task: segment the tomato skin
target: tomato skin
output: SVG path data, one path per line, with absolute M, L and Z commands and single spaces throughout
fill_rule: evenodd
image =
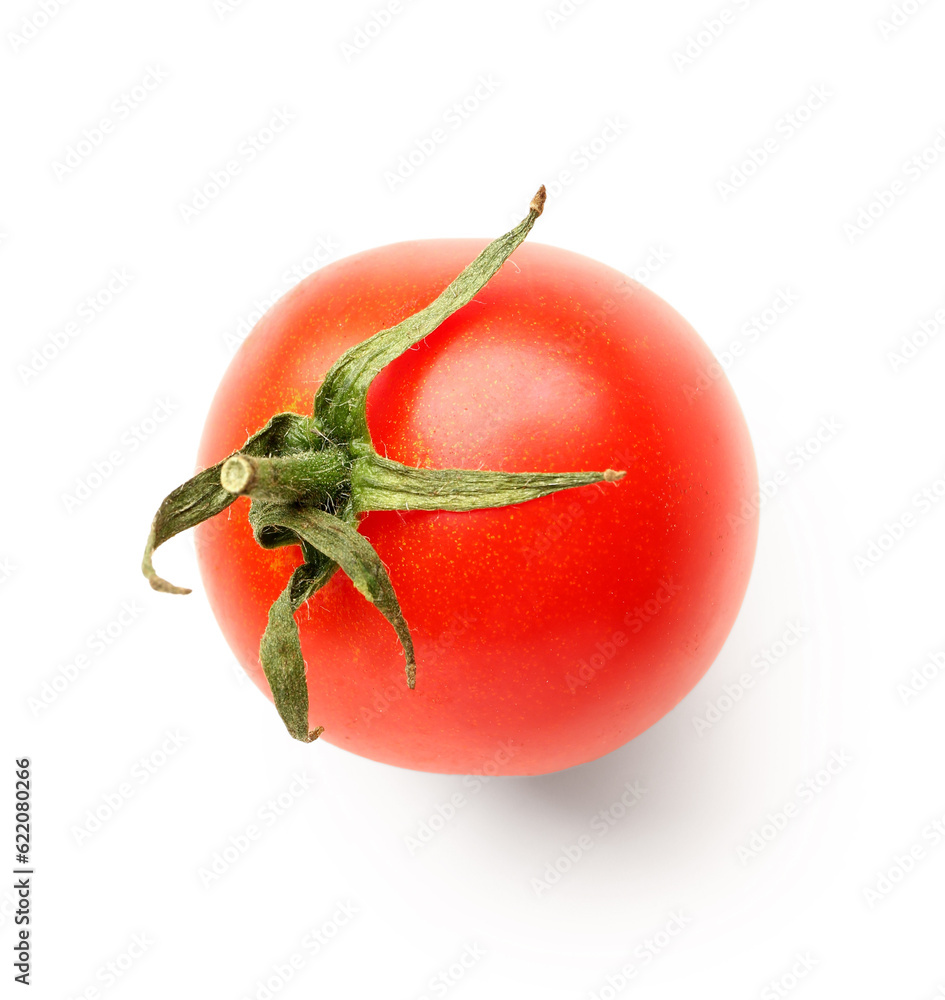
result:
M 392 628 L 340 572 L 297 613 L 308 678 L 311 726 L 325 726 L 322 739 L 374 760 L 410 768 L 449 773 L 541 774 L 590 761 L 624 744 L 661 718 L 694 686 L 715 659 L 741 606 L 755 552 L 757 475 L 751 442 L 740 408 L 724 375 L 712 380 L 713 355 L 683 318 L 653 293 L 605 265 L 562 249 L 526 242 L 471 303 L 379 375 L 368 396 L 368 422 L 378 452 L 412 465 L 530 471 L 628 470 L 622 482 L 577 488 L 513 507 L 473 512 L 372 512 L 360 524 L 387 567 L 417 648 L 417 689 L 407 690 L 402 652 Z M 323 268 L 292 289 L 264 316 L 234 358 L 212 403 L 197 459 L 203 468 L 224 458 L 278 411 L 311 413 L 313 396 L 330 365 L 351 346 L 429 303 L 486 244 L 479 240 L 432 240 L 398 244 L 360 253 Z M 270 694 L 257 654 L 268 611 L 301 556 L 296 547 L 267 552 L 256 545 L 246 519 L 247 499 L 197 528 L 198 561 L 212 608 L 234 654 L 260 688 Z

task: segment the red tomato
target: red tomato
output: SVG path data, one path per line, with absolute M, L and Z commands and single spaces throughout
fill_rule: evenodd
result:
M 732 627 L 746 588 L 756 546 L 757 518 L 750 514 L 758 480 L 751 443 L 738 403 L 705 344 L 672 308 L 641 285 L 589 258 L 548 246 L 527 242 L 471 302 L 379 375 L 368 395 L 369 428 L 379 454 L 413 465 L 523 471 L 627 470 L 623 481 L 575 488 L 516 506 L 469 512 L 371 512 L 359 524 L 388 569 L 416 646 L 417 689 L 407 690 L 401 646 L 389 624 L 340 572 L 297 613 L 309 691 L 310 727 L 324 726 L 322 739 L 371 759 L 410 768 L 449 773 L 541 774 L 593 760 L 632 739 L 674 707 L 708 669 Z M 279 410 L 310 414 L 315 391 L 332 363 L 349 347 L 425 306 L 476 256 L 484 240 L 432 240 L 397 244 L 357 254 L 316 272 L 283 297 L 261 320 L 232 361 L 213 402 L 198 455 L 202 468 L 219 462 Z M 297 546 L 268 552 L 257 545 L 246 520 L 248 500 L 241 497 L 229 510 L 196 528 L 198 556 L 209 600 L 232 650 L 259 688 L 270 693 L 257 655 L 269 608 L 302 558 Z M 274 739 L 285 734 L 274 715 Z

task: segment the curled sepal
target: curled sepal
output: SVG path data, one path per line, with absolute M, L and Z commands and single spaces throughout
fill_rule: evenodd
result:
M 176 594 L 189 594 L 192 590 L 173 585 L 159 576 L 153 568 L 152 557 L 156 548 L 175 535 L 225 510 L 237 498 L 220 487 L 220 468 L 223 463 L 218 463 L 195 476 L 180 486 L 165 498 L 153 520 L 142 562 L 142 572 L 148 579 L 152 588 L 158 591 Z
M 182 531 L 195 526 L 227 509 L 238 497 L 223 488 L 220 481 L 221 468 L 225 462 L 220 462 L 196 475 L 169 494 L 161 504 L 153 520 L 142 562 L 142 572 L 148 579 L 152 588 L 158 591 L 177 594 L 189 594 L 191 590 L 170 584 L 155 572 L 152 562 L 153 553 L 163 543 Z M 292 413 L 282 413 L 274 416 L 263 428 L 248 439 L 241 451 L 250 455 L 262 457 L 277 452 L 300 450 L 312 447 L 313 434 L 311 418 Z
M 297 567 L 285 588 L 270 608 L 267 626 L 260 642 L 259 658 L 272 693 L 275 705 L 289 733 L 296 739 L 306 743 L 313 742 L 325 730 L 321 726 L 309 731 L 308 724 L 309 704 L 305 665 L 294 613 L 311 595 L 328 581 L 337 569 L 336 564 L 314 552 L 316 560 Z
M 372 381 L 388 364 L 434 331 L 443 321 L 472 300 L 497 272 L 512 253 L 524 240 L 542 211 L 546 198 L 546 191 L 543 185 L 531 201 L 528 213 L 521 223 L 488 245 L 433 302 L 393 327 L 380 331 L 347 351 L 330 369 L 315 398 L 314 415 L 320 426 L 333 438 L 362 446 L 362 451 L 371 445 L 366 416 L 366 396 Z
M 401 642 L 405 656 L 408 687 L 415 687 L 416 667 L 413 642 L 387 571 L 367 538 L 357 532 L 355 527 L 338 517 L 316 508 L 254 503 L 250 512 L 250 521 L 257 538 L 266 537 L 266 532 L 275 528 L 281 544 L 286 544 L 284 532 L 294 532 L 300 541 L 310 546 L 338 565 L 351 580 L 357 590 L 387 618 Z

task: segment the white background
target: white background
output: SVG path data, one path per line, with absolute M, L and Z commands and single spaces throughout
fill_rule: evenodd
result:
M 724 22 L 721 3 L 589 0 L 554 20 L 552 0 L 405 1 L 382 30 L 360 35 L 381 3 L 72 0 L 49 18 L 37 1 L 7 0 L 1 24 L 0 387 L 5 427 L 0 600 L 7 646 L 2 677 L 0 870 L 13 869 L 13 757 L 29 754 L 35 770 L 34 996 L 254 998 L 268 979 L 276 996 L 377 997 L 867 997 L 927 1000 L 945 994 L 945 844 L 929 825 L 944 816 L 945 688 L 942 607 L 944 352 L 933 315 L 945 305 L 942 250 L 945 178 L 941 3 L 908 1 L 894 31 L 891 0 L 730 0 Z M 161 552 L 162 573 L 197 588 L 187 600 L 152 593 L 138 573 L 140 551 L 157 502 L 190 472 L 206 408 L 255 305 L 289 288 L 327 244 L 335 257 L 411 237 L 496 236 L 515 222 L 538 183 L 560 181 L 532 238 L 584 253 L 642 279 L 692 322 L 725 363 L 753 434 L 762 479 L 776 482 L 762 512 L 758 557 L 744 607 L 723 653 L 696 689 L 658 725 L 606 759 L 560 774 L 493 781 L 475 791 L 462 778 L 406 772 L 287 738 L 269 704 L 240 673 L 203 599 L 191 541 L 178 539 Z M 230 158 L 242 167 L 223 192 L 187 222 L 180 211 Z M 12 982 L 11 874 L 0 888 L 1 978 Z M 263 835 L 210 885 L 200 874 L 253 824 Z M 636 780 L 647 792 L 603 837 L 591 825 Z M 551 888 L 535 889 L 565 849 L 589 832 L 594 844 Z M 384 177 L 439 126 L 446 138 L 400 183 Z M 292 122 L 252 160 L 239 151 L 279 110 Z M 804 637 L 763 674 L 754 664 L 794 622 Z M 796 302 L 752 341 L 744 331 L 785 289 Z M 114 127 L 84 156 L 65 158 L 105 116 Z M 99 312 L 86 304 L 105 289 L 123 271 L 122 290 Z M 748 671 L 756 683 L 732 704 L 724 689 Z M 95 466 L 117 449 L 121 463 L 100 483 Z M 457 791 L 464 802 L 447 823 L 433 818 Z M 107 801 L 124 782 L 133 792 L 109 818 Z M 88 644 L 109 622 L 115 638 L 97 654 Z M 930 678 L 921 692 L 903 686 L 924 663 Z M 749 157 L 770 137 L 778 143 L 759 167 Z M 797 807 L 780 831 L 765 823 L 792 803 Z M 424 822 L 443 829 L 411 854 Z M 675 911 L 686 927 L 674 936 L 658 936 Z M 68 665 L 84 652 L 90 663 L 67 684 Z M 45 685 L 58 678 L 54 701 L 36 708 Z M 136 102 L 134 85 L 167 77 Z M 873 201 L 872 225 L 850 228 Z M 77 480 L 97 485 L 76 505 Z M 699 734 L 710 702 L 723 708 Z M 89 836 L 89 811 L 108 817 Z

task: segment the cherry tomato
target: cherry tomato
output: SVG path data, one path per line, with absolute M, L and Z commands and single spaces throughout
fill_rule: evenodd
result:
M 358 526 L 385 563 L 416 645 L 417 688 L 407 690 L 401 646 L 386 619 L 339 573 L 296 614 L 307 671 L 310 725 L 325 727 L 320 739 L 372 759 L 408 768 L 450 773 L 539 774 L 587 762 L 622 746 L 672 709 L 707 671 L 731 629 L 745 592 L 755 552 L 757 476 L 750 438 L 736 398 L 708 348 L 680 315 L 648 289 L 601 263 L 560 249 L 531 242 L 521 246 L 476 298 L 381 373 L 368 393 L 368 423 L 378 453 L 414 466 L 530 471 L 627 470 L 623 481 L 570 489 L 516 506 L 467 512 L 371 512 Z M 311 414 L 313 396 L 330 365 L 353 344 L 401 320 L 433 300 L 485 245 L 479 240 L 432 240 L 395 244 L 352 256 L 315 272 L 276 303 L 247 338 L 232 362 L 212 403 L 198 455 L 202 468 L 220 461 L 281 410 Z M 270 692 L 259 662 L 259 644 L 271 605 L 302 558 L 297 547 L 266 551 L 255 543 L 244 498 L 196 530 L 199 562 L 210 603 L 232 651 L 259 687 Z

